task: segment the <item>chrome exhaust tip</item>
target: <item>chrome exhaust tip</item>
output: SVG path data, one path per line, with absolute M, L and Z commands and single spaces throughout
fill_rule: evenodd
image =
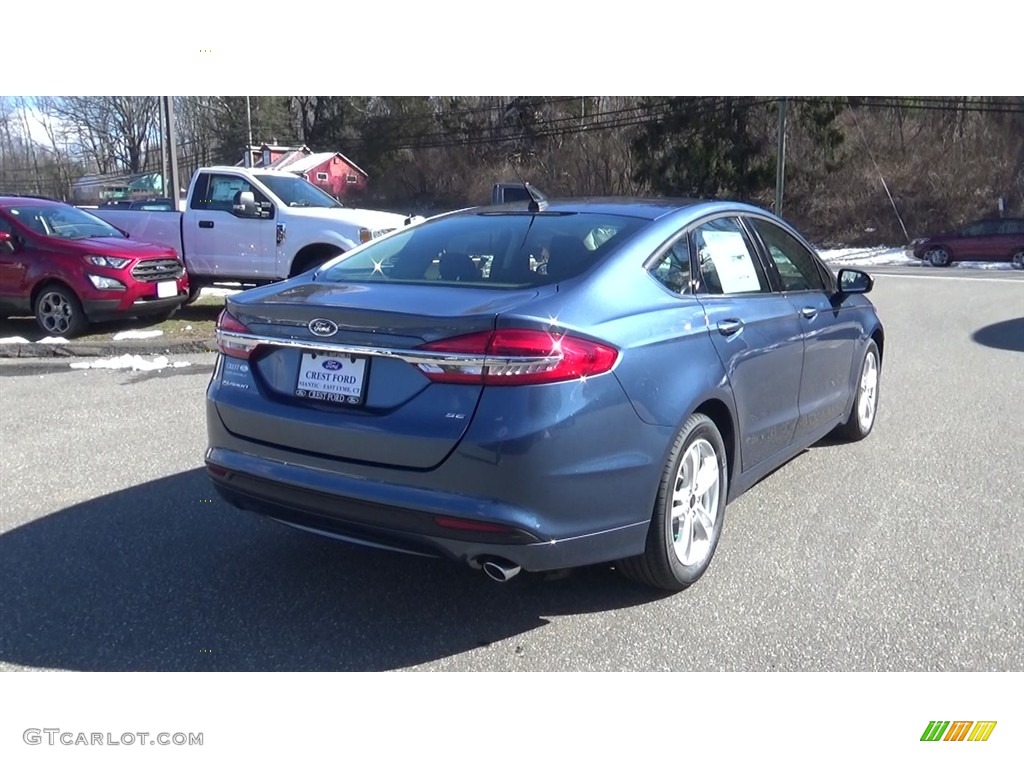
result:
M 521 570 L 520 566 L 502 558 L 492 557 L 487 557 L 480 560 L 482 569 L 487 576 L 498 582 L 504 583 L 510 580 L 519 574 Z

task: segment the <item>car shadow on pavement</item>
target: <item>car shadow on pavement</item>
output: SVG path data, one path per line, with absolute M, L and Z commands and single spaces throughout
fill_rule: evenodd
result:
M 626 581 L 608 567 L 583 568 L 558 581 L 527 573 L 504 585 L 487 579 L 482 573 L 445 561 L 385 552 L 315 537 L 231 508 L 216 497 L 203 469 L 194 469 L 77 504 L 0 535 L 0 660 L 16 665 L 89 671 L 390 670 L 430 662 L 494 643 L 498 653 L 520 654 L 524 638 L 505 642 L 548 623 L 544 616 L 599 612 L 661 599 L 665 596 Z
M 979 344 L 993 348 L 1019 352 L 1024 352 L 1024 318 L 1014 318 L 986 326 L 977 330 L 972 336 L 972 340 Z

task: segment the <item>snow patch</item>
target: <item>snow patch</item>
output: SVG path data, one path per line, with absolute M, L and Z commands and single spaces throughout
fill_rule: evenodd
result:
M 49 343 L 56 344 L 58 343 L 65 344 L 69 343 L 68 340 L 62 337 L 46 337 L 40 340 L 36 343 Z
M 30 343 L 27 339 L 17 336 L 9 337 L 0 338 L 0 344 L 25 344 Z
M 835 264 L 841 266 L 882 266 L 920 264 L 918 260 L 908 255 L 905 249 L 901 247 L 875 247 L 873 248 L 855 248 L 820 250 L 819 254 L 826 263 Z
M 117 333 L 112 340 L 117 341 L 131 339 L 145 339 L 158 337 L 164 334 L 162 330 L 153 330 L 143 331 L 131 330 Z
M 880 246 L 868 248 L 846 248 L 818 250 L 819 254 L 825 262 L 840 267 L 846 266 L 857 267 L 882 266 L 910 266 L 933 269 L 950 269 L 933 267 L 930 263 L 914 258 L 905 247 Z M 951 268 L 958 269 L 1007 270 L 1013 269 L 1012 264 L 1001 262 L 962 261 L 954 263 Z
M 125 354 L 119 357 L 71 363 L 70 368 L 75 369 L 104 369 L 142 371 L 152 371 L 161 370 L 168 367 L 176 368 L 189 367 L 191 363 L 184 361 L 170 362 L 166 356 L 159 356 L 150 360 L 145 359 L 138 355 Z
M 236 294 L 241 292 L 241 289 L 234 289 L 219 287 L 205 287 L 201 289 L 200 297 L 222 297 Z

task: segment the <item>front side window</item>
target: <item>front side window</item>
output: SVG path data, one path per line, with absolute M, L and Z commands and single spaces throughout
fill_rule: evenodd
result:
M 763 242 L 778 271 L 785 291 L 790 292 L 813 291 L 822 291 L 826 290 L 824 281 L 818 269 L 815 258 L 811 252 L 790 234 L 776 225 L 763 219 L 753 218 L 749 221 Z
M 470 213 L 443 218 L 401 231 L 364 247 L 334 263 L 318 274 L 317 281 L 356 282 L 381 281 L 452 285 L 471 284 L 481 287 L 510 288 L 553 283 L 576 277 L 626 242 L 646 224 L 646 220 L 617 215 L 562 213 L 531 214 L 517 213 Z
M 239 201 L 239 197 L 242 192 L 252 192 L 257 205 L 269 204 L 267 197 L 243 177 L 229 174 L 203 174 L 197 181 L 191 202 L 191 207 L 200 210 L 213 210 L 234 213 L 234 207 Z
M 697 276 L 698 292 L 713 295 L 725 295 L 769 292 L 769 285 L 762 266 L 749 239 L 736 218 L 724 217 L 700 225 L 693 230 L 693 242 L 697 259 Z

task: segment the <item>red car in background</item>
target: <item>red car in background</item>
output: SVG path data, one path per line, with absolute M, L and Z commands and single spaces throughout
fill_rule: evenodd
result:
M 18 196 L 0 196 L 0 318 L 31 314 L 46 334 L 70 338 L 84 332 L 89 323 L 125 317 L 151 317 L 157 321 L 173 314 L 188 298 L 188 278 L 182 262 L 172 248 L 129 240 L 126 234 L 82 209 L 55 200 Z
M 977 221 L 967 225 L 958 230 L 915 240 L 911 244 L 910 251 L 914 257 L 939 267 L 948 266 L 957 261 L 1010 262 L 1015 268 L 1024 269 L 1024 218 L 997 218 Z

